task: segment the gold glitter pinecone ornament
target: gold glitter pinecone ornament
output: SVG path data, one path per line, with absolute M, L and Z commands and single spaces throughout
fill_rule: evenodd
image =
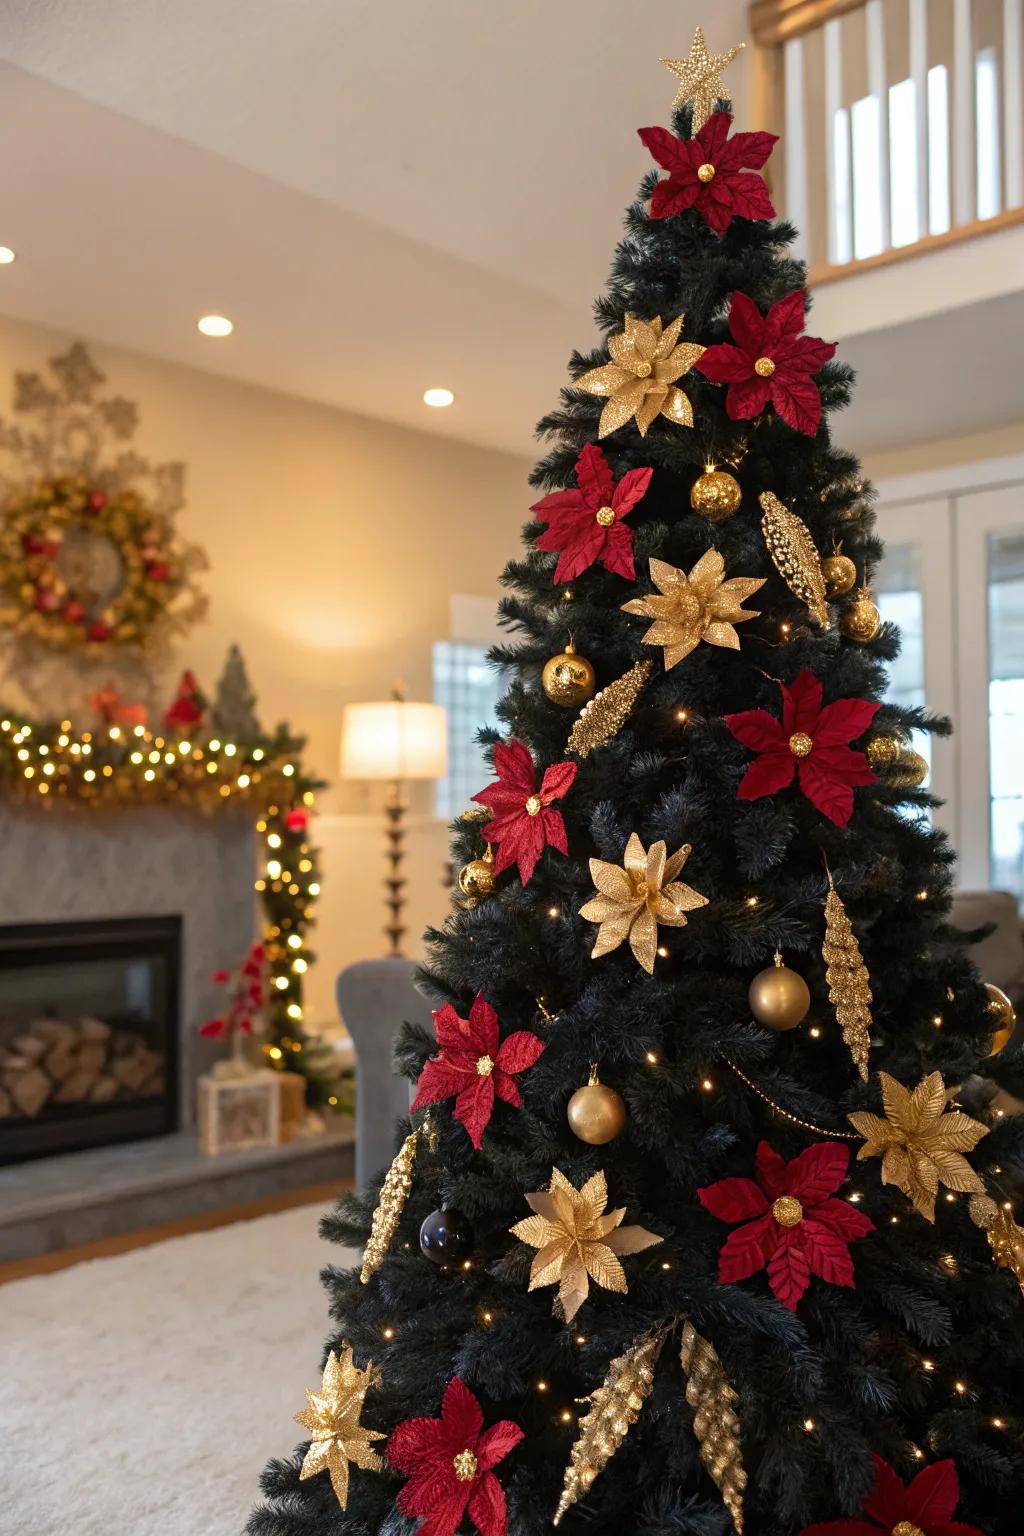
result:
M 824 579 L 817 549 L 806 525 L 770 491 L 764 491 L 759 498 L 763 513 L 761 528 L 767 549 L 778 572 L 795 596 L 805 604 L 813 622 L 822 629 L 829 628 L 829 620 Z
M 772 966 L 761 971 L 751 982 L 748 995 L 750 1006 L 756 1020 L 773 1031 L 783 1032 L 796 1028 L 806 1016 L 811 1004 L 810 991 L 804 978 L 783 963 L 781 954 L 777 952 Z
M 829 891 L 825 906 L 826 929 L 822 949 L 830 1000 L 834 1007 L 843 1035 L 863 1082 L 869 1079 L 868 1062 L 872 1021 L 870 1007 L 872 1000 L 869 975 L 848 915 L 829 874 Z
M 363 1257 L 360 1276 L 361 1283 L 366 1284 L 384 1261 L 396 1231 L 411 1188 L 419 1132 L 413 1131 L 405 1140 L 391 1165 L 382 1185 L 377 1205 L 372 1220 L 370 1236 Z
M 857 568 L 853 560 L 837 551 L 836 553 L 823 559 L 821 565 L 827 596 L 832 598 L 844 595 L 853 589 L 857 581 Z
M 696 1331 L 688 1320 L 684 1325 L 680 1354 L 681 1365 L 687 1377 L 686 1400 L 694 1410 L 694 1433 L 700 1447 L 701 1459 L 721 1494 L 738 1536 L 743 1533 L 743 1494 L 747 1482 L 740 1445 L 741 1425 L 735 1409 L 737 1394 L 728 1382 L 722 1363 L 713 1345 Z
M 596 684 L 596 675 L 590 662 L 576 652 L 573 642 L 569 641 L 562 652 L 552 657 L 545 663 L 542 674 L 542 687 L 547 699 L 564 708 L 579 708 L 592 698 Z
M 721 469 L 706 469 L 694 483 L 690 492 L 690 503 L 693 510 L 713 523 L 731 517 L 741 506 L 742 495 L 740 484 L 729 471 Z
M 618 1449 L 636 1420 L 653 1387 L 655 1365 L 664 1343 L 664 1331 L 642 1336 L 631 1344 L 624 1354 L 613 1359 L 603 1384 L 588 1396 L 590 1407 L 579 1423 L 579 1435 L 573 1446 L 564 1479 L 563 1490 L 553 1521 L 556 1527 L 572 1505 L 587 1494 L 593 1482 Z
M 602 689 L 586 704 L 571 730 L 566 746 L 566 752 L 582 758 L 614 737 L 631 716 L 653 670 L 653 663 L 647 659 L 637 663 L 626 673 Z
M 843 609 L 839 623 L 840 630 L 848 638 L 862 644 L 872 642 L 877 636 L 881 627 L 881 616 L 868 588 L 860 588 L 854 602 Z

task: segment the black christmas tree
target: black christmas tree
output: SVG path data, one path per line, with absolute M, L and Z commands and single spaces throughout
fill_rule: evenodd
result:
M 1020 1093 L 1024 1072 L 1018 1044 L 991 1058 L 992 1001 L 949 917 L 954 852 L 936 829 L 910 733 L 946 728 L 924 713 L 882 701 L 899 634 L 880 621 L 867 587 L 881 551 L 857 461 L 832 446 L 827 418 L 849 399 L 852 373 L 803 328 L 809 295 L 761 176 L 773 137 L 734 132 L 700 33 L 680 75 L 673 128 L 640 132 L 662 169 L 645 178 L 597 314 L 607 344 L 572 361 L 560 409 L 540 423 L 552 446 L 533 477 L 543 495 L 505 580 L 504 618 L 519 638 L 494 656 L 510 678 L 491 746 L 496 779 L 454 828 L 461 898 L 431 945 L 422 983 L 438 1004 L 434 1034 L 405 1028 L 398 1054 L 418 1093 L 385 1184 L 324 1219 L 328 1238 L 364 1250 L 363 1265 L 326 1273 L 333 1320 L 323 1379 L 300 1418 L 313 1440 L 267 1468 L 249 1536 L 537 1535 L 550 1529 L 632 1536 L 1012 1536 L 1020 1531 L 1024 1472 L 1024 1262 L 1011 1199 L 1024 1148 L 1024 1120 L 989 1119 L 962 1087 L 978 1071 Z

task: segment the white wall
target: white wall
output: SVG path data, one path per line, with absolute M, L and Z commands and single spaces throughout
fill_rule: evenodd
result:
M 405 679 L 412 697 L 429 697 L 432 640 L 448 636 L 450 591 L 498 597 L 498 572 L 515 547 L 532 496 L 526 480 L 530 462 L 375 422 L 207 374 L 97 345 L 90 348 L 111 389 L 140 403 L 139 451 L 156 460 L 182 458 L 187 466 L 187 506 L 179 516 L 183 535 L 207 548 L 211 564 L 204 581 L 211 598 L 209 617 L 164 660 L 158 697 L 167 698 L 181 669 L 189 665 L 212 692 L 229 642 L 238 641 L 246 656 L 265 725 L 284 719 L 309 736 L 308 764 L 326 778 L 336 777 L 340 716 L 345 701 L 386 696 L 395 678 Z M 313 1024 L 333 1017 L 333 976 L 347 961 L 383 952 L 383 837 L 372 812 L 379 801 L 368 786 L 335 786 L 322 797 L 316 835 L 324 854 L 323 896 L 315 942 L 322 960 L 309 974 L 307 1019 Z M 426 922 L 442 920 L 448 900 L 440 885 L 446 830 L 423 815 L 410 830 L 411 947 Z M 0 413 L 9 418 L 9 382 L 15 369 L 39 369 L 73 338 L 0 317 Z M 61 699 L 9 668 L 10 648 L 0 646 L 0 700 L 45 714 L 72 705 L 117 671 L 109 657 L 89 680 L 65 671 Z

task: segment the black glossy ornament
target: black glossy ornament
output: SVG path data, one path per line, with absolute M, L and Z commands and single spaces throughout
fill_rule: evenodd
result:
M 474 1240 L 473 1228 L 467 1217 L 453 1207 L 434 1211 L 424 1221 L 420 1229 L 419 1240 L 421 1250 L 425 1257 L 438 1266 L 463 1263 L 472 1253 Z

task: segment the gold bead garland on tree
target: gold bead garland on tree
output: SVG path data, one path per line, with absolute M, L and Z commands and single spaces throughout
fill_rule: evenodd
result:
M 373 1216 L 370 1235 L 363 1256 L 360 1274 L 361 1283 L 366 1284 L 383 1262 L 390 1248 L 411 1188 L 418 1141 L 418 1131 L 413 1131 L 405 1140 L 395 1157 L 384 1180 Z
M 985 1231 L 996 1265 L 1010 1271 L 1015 1276 L 1024 1297 L 1024 1231 L 1014 1220 L 1012 1211 L 1000 1205 L 987 1194 L 975 1193 L 969 1201 L 969 1213 L 974 1224 Z
M 738 1536 L 743 1534 L 743 1494 L 747 1482 L 740 1445 L 741 1426 L 735 1407 L 737 1395 L 729 1383 L 717 1351 L 687 1320 L 683 1330 L 679 1360 L 687 1377 L 686 1400 L 694 1410 L 694 1433 L 700 1447 L 701 1459 L 719 1490 Z
M 748 998 L 755 1020 L 776 1032 L 784 1032 L 798 1027 L 808 1012 L 811 1002 L 809 989 L 803 977 L 783 964 L 781 953 L 776 952 L 773 965 L 761 971 L 750 984 Z
M 881 617 L 878 609 L 873 600 L 868 588 L 860 588 L 857 593 L 855 601 L 843 609 L 839 624 L 841 632 L 848 638 L 863 644 L 873 641 L 877 636 L 881 627 Z
M 814 623 L 821 628 L 829 628 L 825 585 L 817 549 L 805 524 L 770 491 L 764 491 L 759 498 L 763 513 L 761 528 L 767 549 L 777 570 L 795 596 L 805 604 Z
M 869 1076 L 868 1063 L 872 1022 L 870 1007 L 872 999 L 869 977 L 852 924 L 828 872 L 829 891 L 825 905 L 826 927 L 822 950 L 830 999 L 842 1030 L 843 1039 L 849 1048 L 862 1080 L 867 1081 Z
M 614 737 L 632 714 L 653 670 L 653 663 L 647 659 L 637 663 L 625 674 L 598 692 L 584 708 L 572 728 L 565 748 L 566 752 L 582 758 Z
M 572 1448 L 559 1503 L 553 1519 L 556 1527 L 573 1504 L 586 1495 L 596 1478 L 619 1448 L 636 1420 L 653 1387 L 655 1365 L 664 1343 L 665 1331 L 660 1330 L 637 1338 L 622 1355 L 613 1359 L 602 1385 L 588 1395 L 589 1409 L 580 1420 L 578 1437 Z
M 709 465 L 690 488 L 690 505 L 693 510 L 711 522 L 721 521 L 734 515 L 741 505 L 742 493 L 739 483 L 729 471 Z
M 579 708 L 590 700 L 594 693 L 596 681 L 594 669 L 589 661 L 577 653 L 574 644 L 570 639 L 561 653 L 551 658 L 545 663 L 542 674 L 542 687 L 547 699 L 564 708 Z

